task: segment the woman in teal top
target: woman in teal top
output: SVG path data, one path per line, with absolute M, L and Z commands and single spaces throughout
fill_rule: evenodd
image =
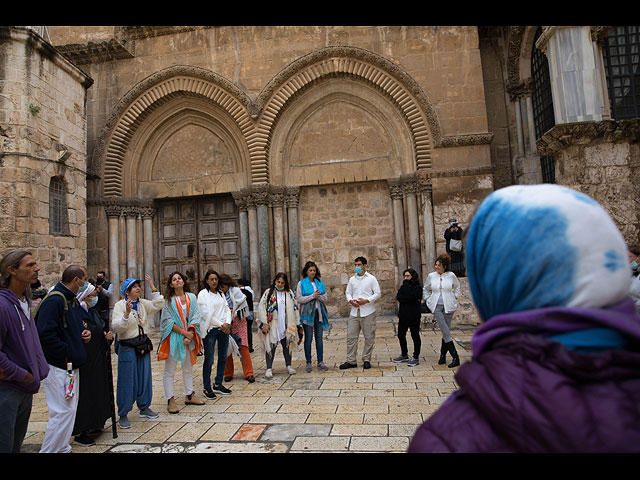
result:
M 300 306 L 300 320 L 304 330 L 304 349 L 307 366 L 306 371 L 310 373 L 312 369 L 311 352 L 311 344 L 315 334 L 316 349 L 318 368 L 322 370 L 327 370 L 327 366 L 323 363 L 323 330 L 329 329 L 328 315 L 326 307 L 327 298 L 326 289 L 320 278 L 320 272 L 318 267 L 313 261 L 307 261 L 302 271 L 302 280 L 297 284 L 296 300 Z
M 184 388 L 185 404 L 204 405 L 204 400 L 195 397 L 193 386 L 193 365 L 202 347 L 202 343 L 200 335 L 200 313 L 196 296 L 189 291 L 189 287 L 185 277 L 179 272 L 175 272 L 168 276 L 166 302 L 162 310 L 160 327 L 162 338 L 157 359 L 165 361 L 165 369 L 163 379 L 163 384 L 168 404 L 168 411 L 173 414 L 179 411 L 175 402 L 173 391 L 173 384 L 177 363 L 181 362 Z

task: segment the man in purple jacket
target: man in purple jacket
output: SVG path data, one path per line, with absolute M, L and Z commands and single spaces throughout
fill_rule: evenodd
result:
M 474 303 L 483 322 L 472 338 L 472 359 L 461 366 L 455 376 L 459 387 L 416 432 L 409 446 L 409 452 L 541 452 L 614 453 L 640 452 L 640 319 L 628 294 L 631 277 L 625 241 L 611 218 L 601 206 L 590 197 L 565 187 L 546 185 L 512 186 L 495 191 L 484 200 L 474 215 L 466 237 L 469 284 Z
M 23 251 L 14 251 L 5 255 L 0 262 L 0 453 L 18 453 L 25 436 L 31 411 L 33 395 L 38 392 L 41 380 L 47 376 L 49 369 L 41 347 L 36 326 L 30 310 L 30 284 L 37 280 L 39 269 L 35 259 L 30 253 Z

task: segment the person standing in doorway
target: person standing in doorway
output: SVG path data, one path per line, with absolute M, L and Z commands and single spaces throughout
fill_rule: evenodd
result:
M 347 300 L 351 307 L 350 314 L 347 325 L 347 359 L 339 368 L 344 369 L 357 367 L 357 353 L 358 339 L 361 329 L 365 339 L 362 357 L 364 369 L 371 368 L 371 358 L 375 341 L 376 318 L 377 314 L 374 303 L 382 296 L 377 279 L 367 271 L 367 259 L 361 256 L 354 260 L 355 275 L 350 278 L 345 292 Z
M 449 227 L 445 230 L 444 235 L 446 242 L 446 251 L 450 258 L 450 271 L 454 273 L 458 278 L 465 275 L 463 238 L 464 234 L 462 227 L 460 227 L 456 218 L 452 216 L 449 219 Z
M 106 275 L 104 271 L 98 271 L 96 275 L 96 282 L 95 282 L 98 300 L 95 307 L 108 330 L 109 327 L 109 305 L 110 299 L 113 295 L 113 285 L 106 280 Z
M 39 391 L 40 381 L 47 377 L 49 368 L 39 341 L 37 329 L 30 309 L 30 284 L 37 282 L 39 269 L 35 258 L 28 252 L 19 250 L 7 253 L 0 261 L 0 370 L 3 374 L 0 378 L 0 453 L 19 453 L 26 433 L 31 412 L 33 395 Z

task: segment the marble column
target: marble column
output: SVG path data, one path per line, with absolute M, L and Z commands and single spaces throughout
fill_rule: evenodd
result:
M 418 178 L 422 200 L 423 207 L 422 212 L 423 218 L 424 236 L 425 268 L 423 272 L 423 279 L 431 272 L 436 258 L 436 247 L 434 221 L 432 193 L 432 185 L 430 177 L 425 172 L 420 174 Z
M 119 297 L 120 287 L 120 264 L 119 260 L 120 256 L 119 251 L 119 221 L 121 213 L 121 207 L 114 205 L 105 205 L 105 210 L 108 221 L 109 248 L 108 252 L 109 264 L 108 280 L 112 283 L 114 293 L 109 300 L 111 309 Z
M 407 268 L 407 262 L 404 217 L 403 194 L 402 187 L 399 179 L 389 179 L 387 181 L 389 188 L 392 201 L 392 207 L 394 227 L 397 273 L 398 279 L 402 279 L 402 271 Z
M 241 267 L 242 277 L 249 280 L 251 276 L 250 257 L 250 250 L 249 229 L 248 212 L 246 198 L 246 194 L 241 192 L 235 192 L 232 194 L 239 211 L 240 245 L 241 253 Z
M 125 207 L 126 223 L 126 270 L 128 278 L 138 278 L 137 265 L 137 251 L 136 247 L 137 237 L 137 209 L 134 207 Z
M 401 177 L 402 187 L 405 196 L 407 220 L 407 226 L 409 249 L 408 261 L 409 267 L 419 272 L 422 267 L 422 263 L 420 241 L 420 233 L 418 209 L 417 196 L 419 190 L 417 179 L 414 175 L 405 177 Z
M 270 202 L 272 210 L 273 220 L 275 266 L 276 272 L 285 272 L 287 271 L 285 263 L 285 245 L 284 220 L 284 201 L 285 191 L 283 186 L 272 186 L 270 193 Z
M 144 251 L 143 247 L 144 243 L 143 224 L 141 209 L 138 209 L 136 219 L 136 248 L 137 278 L 144 279 Z
M 289 279 L 291 285 L 296 285 L 300 278 L 301 265 L 300 264 L 300 249 L 298 208 L 299 202 L 299 195 L 300 191 L 299 187 L 287 187 L 285 191 L 285 201 L 287 209 L 287 221 L 289 244 L 289 257 L 290 261 L 289 270 Z
M 143 269 L 141 279 L 147 274 L 153 278 L 154 259 L 153 258 L 153 218 L 155 215 L 155 208 L 152 206 L 146 206 L 141 208 L 141 214 L 143 225 L 143 247 L 142 251 L 143 257 Z M 145 282 L 145 298 L 150 298 L 151 292 L 147 282 Z M 159 283 L 159 278 L 157 281 L 154 277 L 154 283 Z
M 250 280 L 252 288 L 257 296 L 261 295 L 262 289 L 260 283 L 260 262 L 258 228 L 256 205 L 254 196 L 248 192 L 245 192 L 245 198 L 247 210 L 247 216 L 249 243 L 249 250 Z
M 594 48 L 594 42 L 591 37 L 591 26 L 554 26 L 547 27 L 535 45 L 544 51 L 548 60 L 556 124 L 590 121 L 599 121 L 603 119 L 602 81 L 595 54 L 599 49 Z
M 252 187 L 252 192 L 256 205 L 258 240 L 259 259 L 260 267 L 260 281 L 259 285 L 262 290 L 268 287 L 271 283 L 270 239 L 269 218 L 268 214 L 269 192 L 269 185 L 256 185 Z

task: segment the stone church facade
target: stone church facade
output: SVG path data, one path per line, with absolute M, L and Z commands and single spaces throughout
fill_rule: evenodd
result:
M 607 206 L 630 245 L 638 245 L 638 114 L 621 120 L 612 115 L 605 51 L 612 34 L 609 27 L 518 27 L 436 26 L 386 27 L 328 26 L 102 27 L 0 27 L 0 202 L 0 236 L 3 250 L 27 247 L 35 249 L 51 283 L 62 265 L 85 262 L 91 273 L 102 269 L 117 286 L 124 278 L 151 275 L 162 285 L 170 272 L 181 270 L 198 289 L 208 268 L 249 279 L 256 292 L 268 287 L 276 272 L 287 271 L 294 286 L 307 259 L 318 263 L 329 292 L 332 316 L 347 315 L 344 291 L 356 256 L 365 256 L 382 289 L 381 312 L 395 311 L 395 294 L 403 269 L 410 266 L 425 276 L 444 247 L 443 233 L 452 215 L 466 228 L 476 205 L 494 189 L 513 184 L 553 181 L 586 191 Z M 53 177 L 62 179 L 64 226 L 52 233 L 50 225 L 56 217 Z M 30 98 L 38 98 L 39 113 L 29 113 Z M 467 294 L 462 311 L 473 312 Z

